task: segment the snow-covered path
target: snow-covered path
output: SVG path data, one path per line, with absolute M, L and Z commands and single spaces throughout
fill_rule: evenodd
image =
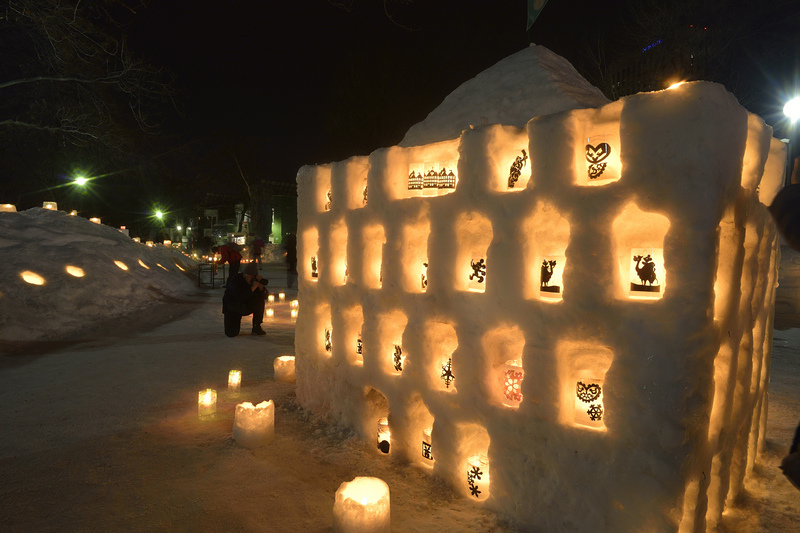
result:
M 276 356 L 294 354 L 294 333 L 287 302 L 278 308 L 276 321 L 267 325 L 268 335 L 260 338 L 244 334 L 231 340 L 221 334 L 220 288 L 175 303 L 165 304 L 137 323 L 125 322 L 125 332 L 113 331 L 42 356 L 3 358 L 0 368 L 0 425 L 3 437 L 0 441 L 0 529 L 10 531 L 117 530 L 204 531 L 331 531 L 333 495 L 339 484 L 361 474 L 382 477 L 391 487 L 393 531 L 508 531 L 509 527 L 491 513 L 454 494 L 440 480 L 416 468 L 395 463 L 345 428 L 330 426 L 299 409 L 294 400 L 294 386 L 272 381 L 272 362 Z M 722 531 L 799 531 L 800 495 L 777 470 L 800 414 L 800 328 L 776 333 L 770 401 L 768 448 L 738 507 L 726 515 Z M 255 453 L 235 445 L 231 435 L 234 407 L 237 402 L 273 399 L 276 404 L 276 440 Z M 210 422 L 197 419 L 197 390 L 212 386 L 220 392 L 217 417 Z M 232 400 L 225 392 L 228 371 L 235 367 L 243 370 L 243 394 Z
M 456 496 L 436 478 L 410 467 L 396 465 L 346 429 L 326 425 L 296 407 L 293 385 L 272 381 L 274 357 L 294 354 L 294 334 L 287 303 L 276 306 L 278 319 L 267 325 L 267 337 L 242 335 L 231 340 L 223 335 L 219 310 L 220 288 L 183 303 L 174 303 L 159 311 L 168 323 L 137 335 L 90 340 L 40 357 L 4 358 L 0 373 L 0 426 L 4 435 L 0 442 L 0 529 L 15 531 L 78 530 L 279 531 L 323 531 L 331 529 L 333 496 L 340 483 L 359 475 L 376 475 L 391 485 L 393 523 L 398 531 L 413 531 L 431 527 L 445 531 L 502 531 L 493 515 Z M 234 444 L 231 433 L 235 403 L 273 399 L 276 404 L 276 440 L 255 453 Z M 219 390 L 218 415 L 207 423 L 197 419 L 197 391 L 210 386 Z M 228 370 L 241 367 L 243 374 L 242 396 L 234 401 L 225 393 Z M 243 320 L 243 331 L 249 331 L 249 319 Z

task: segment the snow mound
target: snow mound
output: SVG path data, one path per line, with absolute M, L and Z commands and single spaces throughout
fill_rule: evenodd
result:
M 600 107 L 610 102 L 602 93 L 583 78 L 568 61 L 544 47 L 532 44 L 529 48 L 520 51 L 502 60 L 461 85 L 455 90 L 421 122 L 411 127 L 399 145 L 405 147 L 415 146 L 457 138 L 468 126 L 484 123 L 496 123 L 523 128 L 531 118 L 574 109 Z
M 36 207 L 22 212 L 0 213 L 0 276 L 4 280 L 0 290 L 0 342 L 60 340 L 101 320 L 121 316 L 144 309 L 166 299 L 179 297 L 197 292 L 196 286 L 186 272 L 195 265 L 194 261 L 175 250 L 161 246 L 149 247 L 135 242 L 117 229 L 91 222 L 83 218 Z

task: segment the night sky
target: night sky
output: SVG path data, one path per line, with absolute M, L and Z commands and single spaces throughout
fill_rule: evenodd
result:
M 378 148 L 397 144 L 409 127 L 425 118 L 453 89 L 503 58 L 522 49 L 532 40 L 580 65 L 584 42 L 597 34 L 598 23 L 611 15 L 599 2 L 550 1 L 528 36 L 525 30 L 527 7 L 525 0 L 417 1 L 388 18 L 381 1 L 353 1 L 349 11 L 324 0 L 288 0 L 283 2 L 174 0 L 154 3 L 142 11 L 128 33 L 134 50 L 177 75 L 183 119 L 172 124 L 195 136 L 211 132 L 232 137 L 247 136 L 263 148 L 264 180 L 292 181 L 301 165 L 341 160 L 354 155 L 365 155 Z

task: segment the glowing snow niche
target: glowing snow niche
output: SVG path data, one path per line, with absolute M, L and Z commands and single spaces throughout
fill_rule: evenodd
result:
M 380 148 L 365 158 L 302 168 L 298 174 L 299 298 L 305 311 L 296 320 L 297 401 L 306 408 L 357 429 L 371 448 L 388 430 L 391 460 L 420 467 L 452 484 L 463 496 L 507 516 L 522 531 L 674 531 L 698 533 L 713 529 L 752 471 L 765 436 L 772 321 L 779 255 L 778 233 L 764 203 L 773 196 L 784 169 L 769 127 L 717 84 L 692 81 L 672 90 L 633 95 L 614 102 L 551 108 L 525 118 L 508 113 L 521 102 L 493 97 L 484 85 L 513 83 L 516 69 L 548 57 L 547 70 L 518 81 L 520 91 L 539 83 L 552 104 L 593 90 L 588 84 L 569 94 L 548 82 L 556 64 L 571 85 L 578 75 L 556 55 L 535 46 L 510 58 L 499 77 L 478 75 L 475 109 L 458 108 L 467 98 L 450 101 L 452 121 L 437 139 L 431 130 L 443 118 L 437 113 L 411 130 L 426 143 Z M 425 173 L 454 168 L 455 188 L 425 190 Z M 330 211 L 324 208 L 328 190 L 332 191 Z M 343 283 L 343 264 L 351 273 Z

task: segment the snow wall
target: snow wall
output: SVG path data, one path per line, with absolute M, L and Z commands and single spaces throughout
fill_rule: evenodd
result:
M 466 497 L 508 516 L 520 529 L 542 531 L 705 531 L 715 526 L 726 504 L 738 494 L 764 440 L 774 299 L 779 259 L 778 234 L 766 208 L 781 185 L 785 149 L 762 120 L 746 111 L 722 86 L 697 81 L 660 92 L 637 94 L 597 108 L 571 110 L 534 118 L 523 128 L 499 124 L 471 127 L 454 140 L 409 147 L 391 147 L 333 164 L 303 167 L 298 174 L 300 312 L 296 332 L 298 399 L 308 409 L 352 426 L 394 460 L 412 463 L 446 479 Z

